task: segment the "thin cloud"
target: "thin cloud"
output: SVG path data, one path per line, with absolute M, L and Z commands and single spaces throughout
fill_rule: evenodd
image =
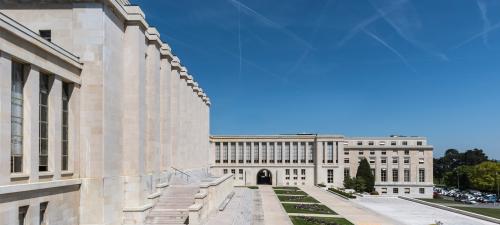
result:
M 242 71 L 242 50 L 241 33 L 241 7 L 238 6 L 238 40 L 239 58 L 239 72 L 238 76 L 241 77 Z
M 294 33 L 275 22 L 269 19 L 263 15 L 251 8 L 237 0 L 227 0 L 234 6 L 242 10 L 242 12 L 256 19 L 266 26 L 272 27 L 279 30 L 294 40 L 300 43 L 306 47 L 311 49 L 313 48 L 311 44 L 307 41 L 300 37 Z
M 483 31 L 484 31 L 488 30 L 491 24 L 489 18 L 488 20 L 487 11 L 487 6 L 485 1 L 483 0 L 476 0 L 477 5 L 481 15 L 481 19 L 483 22 Z M 483 41 L 484 45 L 488 45 L 488 32 L 486 32 L 482 35 Z
M 416 70 L 401 53 L 394 48 L 386 42 L 383 39 L 371 32 L 366 30 L 367 29 L 363 29 L 363 32 L 381 44 L 388 49 L 398 57 L 412 72 L 417 73 Z
M 476 39 L 480 37 L 483 37 L 484 35 L 489 33 L 500 28 L 500 22 L 495 24 L 494 25 L 489 27 L 488 29 L 484 30 L 483 31 L 476 34 L 465 40 L 450 49 L 456 49 L 460 48 L 465 45 Z

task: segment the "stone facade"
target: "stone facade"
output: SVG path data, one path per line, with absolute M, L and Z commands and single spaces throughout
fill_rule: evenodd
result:
M 234 173 L 235 185 L 257 185 L 261 175 L 268 175 L 260 172 L 270 173 L 270 184 L 277 186 L 292 186 L 325 184 L 330 187 L 343 187 L 344 176 L 355 177 L 360 159 L 367 158 L 369 161 L 376 179 L 374 188 L 382 195 L 399 195 L 419 197 L 432 197 L 433 177 L 433 147 L 427 144 L 427 140 L 422 137 L 382 137 L 372 138 L 368 137 L 352 138 L 336 135 L 325 135 L 300 134 L 296 135 L 228 136 L 211 136 L 211 163 L 212 173 L 218 175 Z
M 107 224 L 143 224 L 145 217 L 168 182 L 174 168 L 185 171 L 208 171 L 209 113 L 210 100 L 168 45 L 160 39 L 159 32 L 153 27 L 149 26 L 141 9 L 123 0 L 76 1 L 0 1 L 0 152 L 0 212 L 0 224 L 20 224 L 19 217 L 23 216 L 26 224 L 38 224 L 42 218 L 48 224 Z M 14 150 L 13 136 L 18 134 L 14 112 L 19 106 L 12 106 L 13 98 L 12 89 L 14 68 L 22 68 L 22 116 L 20 154 Z M 39 110 L 44 103 L 41 97 L 41 78 L 49 77 L 50 86 L 48 95 L 47 116 Z M 63 98 L 69 92 L 66 111 Z M 19 154 L 20 165 L 11 161 Z M 47 129 L 42 125 L 44 118 L 48 118 Z M 12 164 L 22 166 L 11 171 Z

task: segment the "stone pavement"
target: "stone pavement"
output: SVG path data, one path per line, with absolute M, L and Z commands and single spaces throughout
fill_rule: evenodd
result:
M 236 224 L 241 225 L 263 225 L 263 219 L 261 215 L 258 214 L 262 214 L 261 209 L 260 198 L 258 190 L 254 190 L 246 188 L 234 188 L 235 194 L 224 210 L 208 220 L 204 225 L 232 225 Z
M 320 188 L 313 186 L 305 186 L 300 188 L 311 196 L 315 198 L 323 204 L 327 206 L 334 211 L 348 220 L 357 225 L 402 225 L 398 222 L 355 203 L 349 200 L 344 199 L 328 192 Z
M 259 186 L 259 191 L 261 196 L 262 202 L 262 207 L 264 214 L 264 225 L 292 225 L 292 223 L 277 197 L 276 196 L 271 186 Z

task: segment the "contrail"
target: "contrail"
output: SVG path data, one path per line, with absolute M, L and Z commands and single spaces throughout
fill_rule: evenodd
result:
M 294 33 L 273 21 L 264 16 L 246 5 L 237 0 L 227 0 L 237 8 L 241 8 L 244 13 L 255 18 L 262 23 L 267 26 L 273 27 L 281 31 L 288 36 L 298 42 L 311 49 L 313 48 L 311 44 Z
M 485 2 L 480 0 L 476 0 L 477 4 L 481 14 L 481 18 L 483 22 L 483 31 L 488 30 L 488 29 L 490 26 L 491 25 L 489 20 L 487 16 L 487 7 Z M 487 32 L 482 35 L 483 39 L 483 43 L 486 45 L 488 45 L 488 34 Z
M 467 39 L 455 46 L 450 49 L 457 49 L 480 37 L 486 34 L 499 28 L 500 28 L 500 22 L 495 24 L 494 25 L 489 27 L 488 29 L 484 30 L 483 31 L 476 34 Z
M 363 29 L 363 32 L 381 44 L 392 52 L 401 59 L 401 60 L 412 72 L 417 73 L 415 68 L 409 64 L 409 63 L 405 57 L 394 48 L 387 43 L 379 37 L 373 33 L 368 31 L 365 29 Z

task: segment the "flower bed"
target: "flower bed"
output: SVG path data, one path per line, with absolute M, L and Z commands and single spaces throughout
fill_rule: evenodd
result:
M 289 213 L 294 213 L 315 214 L 327 214 L 336 215 L 338 214 L 324 205 L 320 204 L 304 204 L 282 203 L 283 207 L 284 207 L 286 212 Z
M 299 189 L 295 190 L 275 190 L 273 191 L 277 194 L 288 195 L 307 195 L 307 194 Z
M 281 202 L 303 202 L 314 203 L 318 203 L 320 202 L 310 196 L 293 196 L 279 195 L 278 197 Z
M 297 216 L 293 216 L 291 217 L 290 217 L 294 225 L 353 225 L 352 223 L 347 220 L 343 218 L 338 218 L 318 217 L 309 217 Z
M 280 187 L 271 187 L 274 189 L 288 189 L 286 190 L 290 189 L 295 190 L 299 190 L 299 188 L 298 187 L 288 186 L 282 186 Z
M 349 193 L 344 192 L 334 188 L 329 188 L 328 190 L 343 196 L 347 198 L 355 199 L 356 197 L 356 196 Z

